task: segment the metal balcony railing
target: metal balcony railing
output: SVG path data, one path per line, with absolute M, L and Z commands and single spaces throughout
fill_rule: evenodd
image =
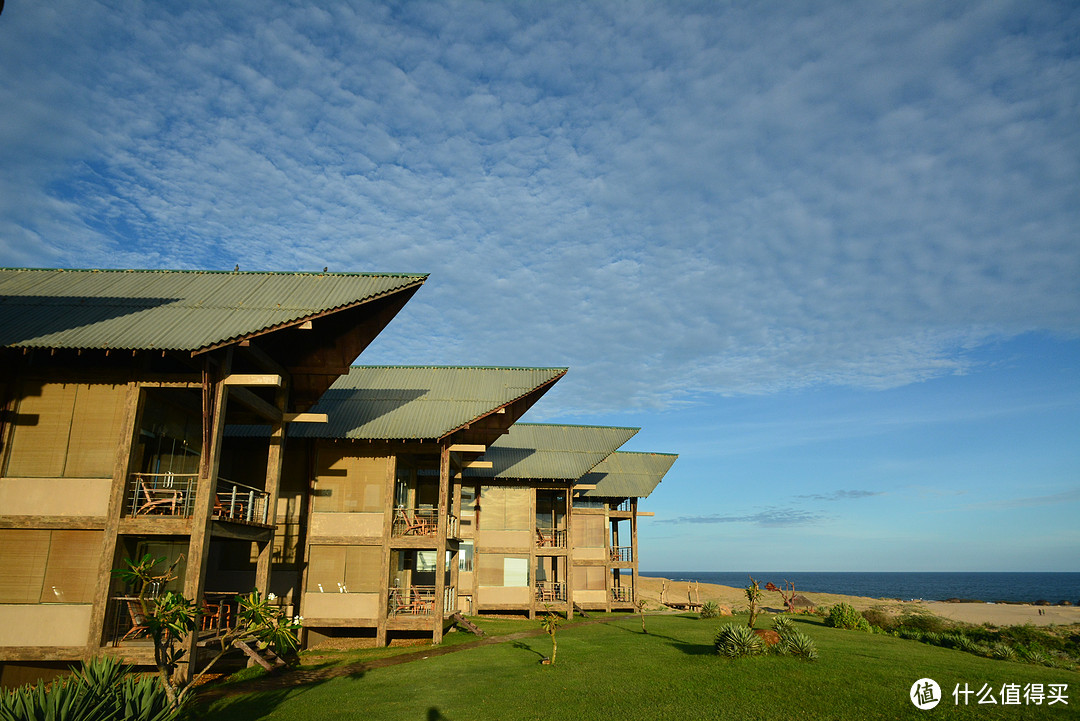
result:
M 407 588 L 391 587 L 389 595 L 388 612 L 390 616 L 424 616 L 433 615 L 437 612 L 436 605 L 436 586 L 411 586 Z M 444 591 L 442 609 L 456 610 L 457 603 L 455 586 L 445 586 Z
M 242 484 L 236 483 L 223 478 L 218 478 L 215 490 L 214 508 L 212 512 L 214 517 L 220 520 L 236 521 L 247 523 L 254 523 L 266 525 L 268 521 L 268 502 L 269 494 L 264 491 Z
M 567 548 L 567 530 L 537 528 L 535 542 L 537 548 Z
M 633 548 L 626 546 L 610 547 L 610 557 L 611 561 L 619 563 L 628 563 L 633 561 Z
M 612 587 L 611 592 L 612 600 L 618 602 L 628 603 L 632 601 L 632 588 L 619 586 L 617 587 Z
M 193 517 L 198 484 L 198 474 L 148 473 L 130 473 L 127 486 L 125 512 L 128 517 Z M 249 523 L 267 524 L 268 514 L 268 492 L 220 478 L 215 485 L 213 517 L 218 519 Z
M 188 517 L 193 515 L 194 504 L 198 481 L 198 474 L 150 473 L 131 473 L 128 478 L 125 508 L 126 515 L 133 517 L 140 516 L 155 516 Z
M 536 600 L 543 603 L 550 602 L 565 602 L 567 599 L 567 587 L 565 582 L 551 581 L 539 581 L 535 583 Z

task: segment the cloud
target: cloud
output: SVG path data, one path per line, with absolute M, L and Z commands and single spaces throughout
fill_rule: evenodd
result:
M 128 8 L 123 15 L 90 0 L 10 9 L 0 61 L 9 71 L 0 92 L 0 264 L 25 265 L 376 270 L 431 272 L 431 280 L 362 359 L 372 363 L 568 364 L 573 370 L 544 403 L 560 412 L 672 407 L 701 395 L 766 393 L 823 384 L 886 388 L 973 370 L 972 348 L 1026 331 L 1080 334 L 1078 220 L 1080 62 L 1071 44 L 1080 20 L 1068 7 L 1021 5 L 866 9 L 821 3 L 802 11 L 764 6 L 688 8 L 642 3 L 512 5 L 462 1 L 451 8 L 358 4 L 324 10 L 296 4 Z
M 750 524 L 767 527 L 797 526 L 818 523 L 826 519 L 824 515 L 803 510 L 788 508 L 772 508 L 760 512 L 746 515 L 728 515 L 686 516 L 673 519 L 661 519 L 657 523 L 688 524 L 715 524 L 738 523 Z
M 801 495 L 796 497 L 821 501 L 834 501 L 860 499 L 882 495 L 886 493 L 882 491 L 858 490 L 839 490 L 825 494 L 819 494 Z
M 1008 499 L 970 504 L 962 507 L 969 510 L 1006 510 L 1018 508 L 1033 507 L 1074 503 L 1080 501 L 1080 487 L 1071 490 L 1049 495 Z

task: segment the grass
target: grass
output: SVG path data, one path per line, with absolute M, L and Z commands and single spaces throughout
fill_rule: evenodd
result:
M 651 721 L 701 719 L 891 719 L 937 717 L 965 719 L 1077 718 L 1080 707 L 1080 673 L 991 659 L 893 637 L 825 627 L 818 618 L 799 618 L 795 626 L 816 641 L 821 656 L 817 662 L 770 656 L 732 661 L 715 655 L 712 639 L 722 619 L 703 620 L 686 615 L 648 617 L 649 634 L 642 634 L 637 617 L 625 617 L 594 625 L 566 625 L 558 631 L 559 652 L 557 666 L 541 666 L 539 658 L 550 654 L 550 640 L 543 635 L 459 652 L 287 689 L 254 693 L 219 700 L 191 716 L 210 719 L 351 719 L 409 721 L 513 719 L 647 719 Z M 1069 706 L 979 706 L 955 706 L 951 693 L 954 685 L 967 683 L 976 690 L 988 682 L 997 690 L 1005 683 L 1068 683 Z M 920 712 L 907 699 L 912 682 L 926 676 L 938 681 L 945 697 L 934 711 Z

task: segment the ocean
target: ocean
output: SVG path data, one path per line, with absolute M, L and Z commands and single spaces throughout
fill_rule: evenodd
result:
M 957 598 L 994 602 L 998 601 L 1028 603 L 1044 600 L 1054 604 L 1064 600 L 1080 605 L 1080 572 L 732 572 L 642 571 L 639 575 L 668 578 L 678 582 L 694 581 L 745 588 L 751 575 L 763 586 L 769 581 L 779 586 L 786 580 L 794 583 L 797 592 L 819 592 L 882 598 L 937 600 Z

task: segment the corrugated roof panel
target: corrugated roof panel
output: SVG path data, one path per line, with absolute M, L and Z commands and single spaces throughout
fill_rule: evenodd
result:
M 582 484 L 595 484 L 597 488 L 581 491 L 582 495 L 590 497 L 640 498 L 647 497 L 661 481 L 678 457 L 676 454 L 641 453 L 635 452 L 614 452 L 581 478 Z
M 567 371 L 563 368 L 515 368 L 416 366 L 356 366 L 332 385 L 311 411 L 328 414 L 330 421 L 325 424 L 305 424 L 293 426 L 289 432 L 295 437 L 380 440 L 437 439 L 553 382 Z
M 465 474 L 472 477 L 506 479 L 562 479 L 576 481 L 636 434 L 639 428 L 518 423 L 511 426 L 509 433 L 500 437 L 481 458 L 494 464 L 491 469 L 468 469 Z
M 301 273 L 152 271 L 0 269 L 0 346 L 17 347 L 197 350 L 418 285 L 427 277 L 422 274 L 312 274 Z

